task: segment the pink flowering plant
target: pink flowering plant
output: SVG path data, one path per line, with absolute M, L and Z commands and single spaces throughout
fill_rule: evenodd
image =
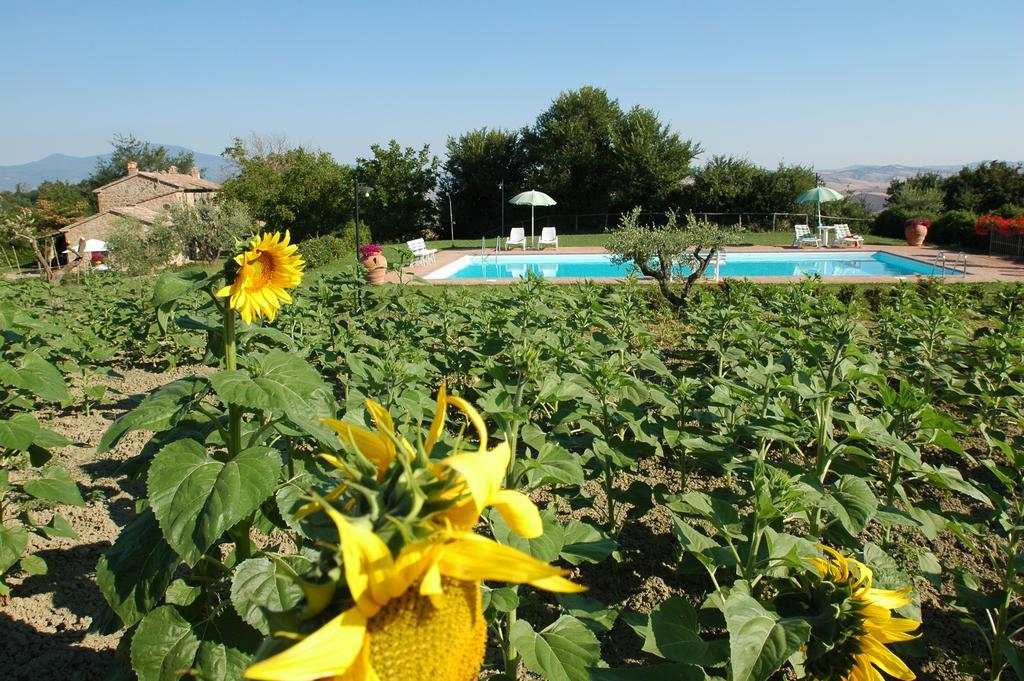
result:
M 380 246 L 373 244 L 362 245 L 360 250 L 362 259 L 364 260 L 372 256 L 382 254 L 382 249 Z

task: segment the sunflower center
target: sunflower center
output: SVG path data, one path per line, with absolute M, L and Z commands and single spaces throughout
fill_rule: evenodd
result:
M 247 287 L 251 290 L 261 290 L 271 279 L 274 272 L 274 259 L 272 255 L 265 251 L 260 251 L 258 257 L 246 264 L 249 269 L 246 279 Z
M 486 647 L 487 627 L 482 611 L 479 584 L 442 577 L 443 594 L 438 608 L 429 599 L 418 595 L 418 584 L 414 584 L 401 596 L 390 601 L 386 607 L 368 621 L 367 627 L 370 645 L 370 664 L 381 680 L 396 681 L 474 681 L 478 678 Z

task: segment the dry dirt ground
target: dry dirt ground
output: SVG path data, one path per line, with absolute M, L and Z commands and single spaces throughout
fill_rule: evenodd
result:
M 88 417 L 77 407 L 48 419 L 46 425 L 77 444 L 55 451 L 54 460 L 64 466 L 76 481 L 87 503 L 83 508 L 68 507 L 61 510 L 79 536 L 75 539 L 44 540 L 33 535 L 31 549 L 49 563 L 48 575 L 10 579 L 13 589 L 9 603 L 0 607 L 0 678 L 12 681 L 50 679 L 85 681 L 104 678 L 121 635 L 100 635 L 87 633 L 94 614 L 100 612 L 104 601 L 95 583 L 96 564 L 101 554 L 111 545 L 124 525 L 134 517 L 135 497 L 144 494 L 141 484 L 112 477 L 120 463 L 138 452 L 148 435 L 144 433 L 130 433 L 115 450 L 101 457 L 94 450 L 108 424 L 155 388 L 204 368 L 183 367 L 159 374 L 134 369 L 124 372 L 121 378 L 107 381 L 115 391 L 109 404 L 95 406 Z

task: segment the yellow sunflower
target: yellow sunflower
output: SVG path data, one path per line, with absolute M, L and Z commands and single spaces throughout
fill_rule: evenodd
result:
M 906 664 L 887 648 L 885 644 L 909 641 L 917 637 L 911 633 L 919 628 L 921 622 L 892 616 L 892 611 L 910 603 L 911 588 L 888 590 L 873 588 L 873 571 L 855 559 L 846 557 L 829 547 L 820 546 L 827 556 L 807 559 L 817 568 L 818 579 L 816 584 L 804 584 L 801 591 L 782 594 L 775 602 L 782 616 L 807 616 L 812 625 L 812 633 L 805 652 L 807 657 L 806 666 L 810 677 L 822 681 L 885 681 L 881 672 L 902 681 L 910 681 L 917 678 Z
M 290 244 L 290 233 L 286 231 L 283 238 L 279 232 L 262 234 L 253 239 L 251 249 L 240 254 L 234 258 L 238 271 L 234 281 L 217 292 L 218 297 L 229 297 L 229 307 L 238 311 L 245 322 L 250 324 L 255 316 L 273 320 L 276 316 L 282 303 L 291 303 L 292 299 L 286 291 L 300 284 L 305 264 L 295 245 Z
M 338 510 L 330 500 L 318 497 L 299 514 L 321 509 L 328 514 L 337 530 L 345 584 L 350 597 L 349 605 L 322 627 L 283 652 L 251 666 L 245 673 L 250 680 L 283 681 L 407 679 L 411 681 L 473 681 L 478 677 L 486 645 L 486 625 L 481 606 L 480 582 L 491 581 L 525 584 L 553 592 L 573 593 L 585 590 L 564 577 L 568 572 L 472 532 L 484 507 L 495 506 L 513 530 L 527 537 L 538 537 L 543 531 L 538 508 L 521 492 L 502 489 L 511 454 L 505 442 L 489 450 L 484 420 L 467 401 L 448 395 L 442 385 L 434 421 L 418 450 L 395 432 L 393 420 L 380 404 L 367 402 L 377 428 L 377 433 L 344 422 L 327 420 L 344 441 L 355 446 L 377 468 L 376 475 L 352 483 L 364 495 L 376 477 L 383 492 L 374 502 L 378 507 L 391 503 L 391 510 L 380 510 L 376 522 L 370 516 L 350 517 Z M 435 463 L 428 456 L 441 435 L 448 405 L 461 410 L 476 429 L 480 444 L 473 451 L 461 451 L 462 438 L 451 455 Z M 346 472 L 352 472 L 342 459 L 328 455 L 327 459 Z M 381 537 L 389 523 L 401 525 L 403 531 Z M 397 517 L 408 507 L 414 508 L 403 518 Z M 337 498 L 345 484 L 330 493 Z

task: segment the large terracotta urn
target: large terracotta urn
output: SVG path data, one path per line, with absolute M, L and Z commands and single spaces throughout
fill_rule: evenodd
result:
M 367 283 L 375 285 L 384 283 L 387 270 L 387 261 L 382 253 L 375 253 L 363 259 L 362 263 L 366 270 L 365 278 Z
M 912 246 L 921 246 L 924 242 L 931 224 L 930 220 L 923 218 L 913 218 L 906 221 L 905 228 L 905 237 L 907 245 Z

